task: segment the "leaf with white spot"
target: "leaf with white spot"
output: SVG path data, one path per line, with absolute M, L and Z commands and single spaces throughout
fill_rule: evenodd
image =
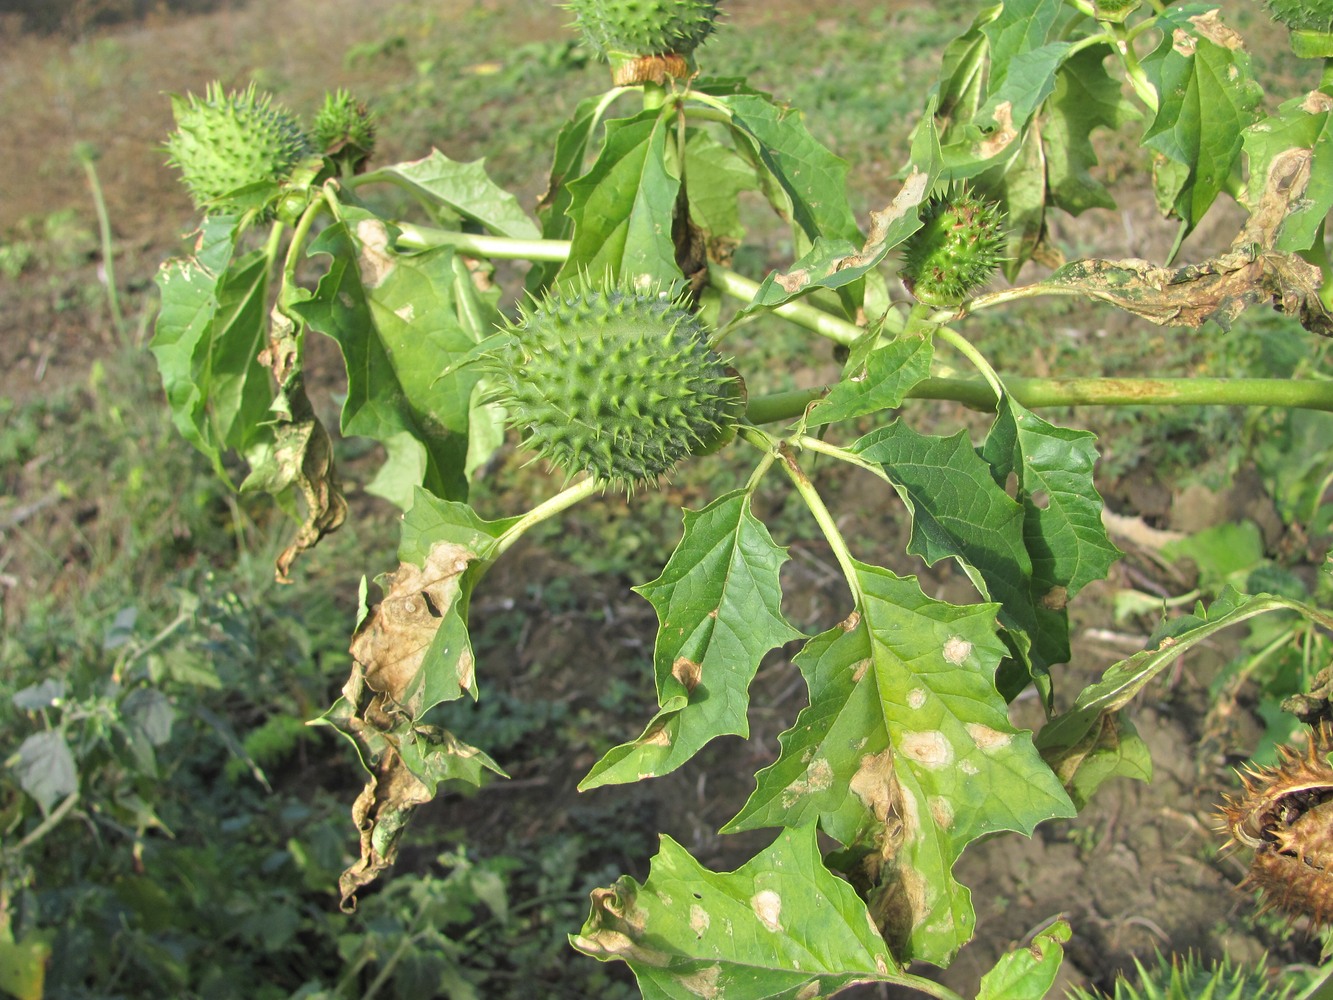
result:
M 927 598 L 914 578 L 901 578 L 881 568 L 857 563 L 857 581 L 864 600 L 855 614 L 841 625 L 811 640 L 796 660 L 808 683 L 810 703 L 782 738 L 779 760 L 758 774 L 756 791 L 724 831 L 819 822 L 823 829 L 847 846 L 846 858 L 858 884 L 869 891 L 872 910 L 901 960 L 921 959 L 945 966 L 971 935 L 974 919 L 968 891 L 953 879 L 952 868 L 967 843 L 999 829 L 1029 833 L 1041 820 L 1073 814 L 1072 804 L 1033 747 L 1030 734 L 1011 727 L 993 676 L 1006 648 L 996 635 L 996 604 L 957 606 Z
M 580 783 L 580 790 L 661 775 L 679 767 L 714 737 L 731 734 L 747 736 L 748 687 L 765 652 L 801 635 L 781 616 L 779 572 L 787 551 L 774 543 L 764 524 L 752 515 L 748 490 L 728 493 L 699 511 L 686 511 L 683 538 L 658 579 L 635 589 L 652 603 L 660 619 L 654 662 L 660 710 L 638 739 L 611 749 Z
M 591 913 L 580 934 L 570 939 L 577 949 L 602 961 L 623 960 L 632 968 L 645 1000 L 708 998 L 732 1000 L 799 1000 L 827 996 L 855 982 L 913 983 L 913 978 L 899 971 L 853 888 L 823 867 L 812 825 L 783 832 L 769 848 L 732 873 L 715 873 L 704 868 L 677 843 L 665 835 L 643 886 L 625 875 L 614 886 L 593 891 Z

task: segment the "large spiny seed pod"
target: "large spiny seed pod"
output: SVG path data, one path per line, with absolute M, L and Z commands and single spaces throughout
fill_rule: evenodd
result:
M 1291 918 L 1308 917 L 1315 928 L 1333 921 L 1333 768 L 1328 761 L 1333 749 L 1333 729 L 1327 723 L 1312 733 L 1305 753 L 1286 745 L 1280 748 L 1280 762 L 1272 767 L 1249 769 L 1241 775 L 1243 794 L 1227 798 L 1219 813 L 1232 843 L 1253 849 L 1255 855 L 1241 887 L 1251 886 L 1261 890 L 1264 908 L 1281 910 Z
M 952 306 L 961 303 L 969 294 L 989 281 L 1002 260 L 1005 241 L 1002 212 L 996 203 L 984 200 L 966 191 L 932 197 L 921 210 L 922 226 L 904 243 L 901 272 L 903 281 L 918 300 L 931 305 Z
M 263 210 L 277 198 L 282 183 L 288 179 L 298 162 L 309 152 L 308 142 L 297 120 L 284 109 L 274 106 L 269 95 L 260 92 L 252 85 L 244 91 L 225 94 L 218 83 L 209 84 L 202 100 L 193 94 L 172 98 L 176 129 L 166 142 L 170 164 L 181 170 L 182 179 L 200 210 L 221 213 L 238 213 L 253 209 Z
M 573 291 L 552 290 L 509 328 L 501 346 L 487 353 L 480 363 L 495 385 L 493 398 L 508 411 L 510 423 L 524 430 L 526 446 L 567 474 L 583 471 L 600 481 L 629 490 L 636 484 L 656 481 L 689 454 L 706 451 L 732 432 L 743 408 L 739 378 L 709 346 L 706 327 L 679 302 L 660 294 L 614 288 L 602 291 L 586 284 Z
M 1296 55 L 1309 58 L 1321 58 L 1333 56 L 1333 0 L 1267 0 L 1267 6 L 1272 16 L 1290 29 L 1292 48 Z
M 570 0 L 564 6 L 575 14 L 575 23 L 589 44 L 612 64 L 614 82 L 618 85 L 630 85 L 651 80 L 660 84 L 667 76 L 686 77 L 691 71 L 689 56 L 713 31 L 718 12 L 718 0 Z

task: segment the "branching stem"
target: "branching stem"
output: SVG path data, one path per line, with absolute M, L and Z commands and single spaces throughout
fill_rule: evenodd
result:
M 778 442 L 757 428 L 743 425 L 738 431 L 738 436 L 778 460 L 817 523 L 837 560 L 851 591 L 855 607 L 860 608 L 864 603 L 854 560 L 835 520 L 810 480 L 798 464 L 787 442 Z
M 1006 393 L 999 377 L 984 356 L 965 338 L 947 326 L 937 328 L 934 335 L 952 346 L 961 353 L 978 369 L 989 385 L 995 395 L 996 406 Z
M 588 478 L 580 481 L 549 498 L 523 515 L 517 522 L 502 533 L 497 541 L 492 558 L 497 558 L 515 544 L 522 535 L 535 526 L 584 500 L 605 487 L 606 484 L 592 478 Z

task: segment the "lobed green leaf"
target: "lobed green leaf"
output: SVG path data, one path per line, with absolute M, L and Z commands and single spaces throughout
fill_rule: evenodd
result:
M 1170 8 L 1157 16 L 1163 37 L 1158 47 L 1143 61 L 1143 66 L 1158 94 L 1159 108 L 1143 135 L 1144 145 L 1163 155 L 1171 165 L 1154 173 L 1160 207 L 1179 217 L 1192 230 L 1228 183 L 1239 162 L 1244 130 L 1251 124 L 1264 92 L 1251 75 L 1248 54 L 1243 49 L 1239 35 L 1222 23 L 1215 8 L 1200 4 L 1187 4 Z
M 535 239 L 541 234 L 513 194 L 496 184 L 486 172 L 484 159 L 468 162 L 454 161 L 436 148 L 426 157 L 381 168 L 359 179 L 360 185 L 375 180 L 387 180 L 403 186 L 425 201 L 447 209 L 500 235 L 520 239 Z
M 462 499 L 467 491 L 468 434 L 472 392 L 479 376 L 469 368 L 438 376 L 475 344 L 474 336 L 459 320 L 452 249 L 446 246 L 418 254 L 402 254 L 393 249 L 393 230 L 377 217 L 355 206 L 344 206 L 342 220 L 325 229 L 310 247 L 310 255 L 329 255 L 330 265 L 311 298 L 294 304 L 292 309 L 339 344 L 347 368 L 348 386 L 341 418 L 342 432 L 380 440 L 388 453 L 385 464 L 365 488 L 407 509 L 418 484 L 441 496 Z
M 741 490 L 723 496 L 699 511 L 685 511 L 683 537 L 658 579 L 634 589 L 652 603 L 660 622 L 653 660 L 660 710 L 639 738 L 610 750 L 580 783 L 580 790 L 666 774 L 688 760 L 705 744 L 719 735 L 748 735 L 748 686 L 767 651 L 801 635 L 781 616 L 779 572 L 787 551 L 773 543 L 765 525 L 751 514 L 749 491 Z
M 267 296 L 270 261 L 261 251 L 235 258 L 238 218 L 221 216 L 204 219 L 194 257 L 168 261 L 156 276 L 162 300 L 150 349 L 156 358 L 173 419 L 182 435 L 211 460 L 220 477 L 231 481 L 221 459 L 228 449 L 246 450 L 267 435 L 263 426 L 273 394 L 268 371 L 258 360 L 266 341 Z
M 691 997 L 727 997 L 733 1000 L 790 1000 L 829 995 L 856 982 L 906 982 L 853 888 L 823 867 L 813 826 L 784 831 L 769 848 L 732 873 L 715 873 L 704 868 L 671 838 L 664 836 L 644 884 L 625 875 L 612 887 L 593 891 L 590 916 L 579 934 L 570 938 L 577 950 L 603 961 L 624 960 L 634 972 L 645 1000 L 684 1000 Z
M 755 791 L 724 832 L 772 825 L 792 827 L 817 820 L 825 831 L 850 848 L 846 855 L 857 877 L 871 892 L 871 907 L 900 958 L 947 964 L 971 935 L 974 919 L 968 891 L 954 880 L 951 869 L 967 843 L 997 829 L 1029 833 L 1041 820 L 1072 814 L 1072 807 L 1051 771 L 1036 754 L 1029 735 L 1011 727 L 993 677 L 1006 649 L 995 633 L 996 604 L 959 607 L 926 597 L 914 578 L 900 578 L 881 568 L 857 563 L 857 583 L 864 599 L 855 614 L 841 625 L 811 640 L 796 660 L 809 687 L 809 705 L 782 737 L 779 760 L 759 773 Z
M 634 117 L 607 122 L 605 143 L 589 171 L 569 184 L 570 202 L 567 213 L 573 224 L 569 255 L 555 280 L 576 282 L 583 275 L 631 280 L 643 275 L 666 287 L 684 279 L 676 260 L 670 225 L 680 183 L 678 165 L 667 164 L 667 140 L 674 127 L 674 118 L 660 109 L 647 109 Z

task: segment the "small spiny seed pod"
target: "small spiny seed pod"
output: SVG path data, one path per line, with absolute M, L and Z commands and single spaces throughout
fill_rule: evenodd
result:
M 691 73 L 690 55 L 713 31 L 718 12 L 718 0 L 570 0 L 564 6 L 575 14 L 575 24 L 591 47 L 611 63 L 614 83 L 624 86 L 651 81 L 661 84 L 667 76 L 682 77 Z
M 1267 0 L 1267 6 L 1274 19 L 1290 28 L 1292 50 L 1298 57 L 1319 58 L 1333 57 L 1333 0 Z
M 636 484 L 654 482 L 690 454 L 701 453 L 733 430 L 743 408 L 739 378 L 709 346 L 706 327 L 681 302 L 653 292 L 593 288 L 586 282 L 574 291 L 553 289 L 508 328 L 501 346 L 485 354 L 479 363 L 494 383 L 493 399 L 507 409 L 510 423 L 526 432 L 525 445 L 566 474 L 584 471 L 595 479 L 628 491 Z
M 931 305 L 954 306 L 990 280 L 1001 261 L 1006 238 L 1003 226 L 1003 213 L 996 203 L 984 200 L 966 191 L 932 197 L 921 210 L 922 226 L 904 243 L 901 272 L 903 281 L 918 300 Z
M 313 142 L 320 151 L 350 172 L 359 172 L 374 150 L 377 127 L 374 117 L 364 104 L 356 99 L 346 90 L 340 89 L 335 92 L 326 94 L 324 103 L 314 120 L 312 131 Z
M 251 210 L 267 211 L 280 192 L 281 186 L 310 148 L 297 119 L 251 85 L 246 91 L 225 94 L 218 83 L 209 84 L 202 100 L 193 94 L 172 98 L 176 129 L 166 142 L 170 165 L 177 167 L 198 208 L 214 213 L 240 213 Z
M 1138 981 L 1132 985 L 1124 975 L 1116 979 L 1113 1000 L 1202 1000 L 1207 997 L 1216 1000 L 1288 1000 L 1294 991 L 1291 985 L 1274 985 L 1264 960 L 1247 967 L 1234 964 L 1227 958 L 1206 965 L 1194 955 L 1164 957 L 1159 952 L 1156 966 L 1150 970 L 1134 958 Z M 1100 1000 L 1103 994 L 1090 994 L 1079 987 L 1068 994 L 1068 1000 Z
M 1272 767 L 1250 769 L 1240 775 L 1244 794 L 1228 797 L 1220 809 L 1223 831 L 1231 837 L 1228 843 L 1251 848 L 1255 855 L 1241 887 L 1251 886 L 1261 890 L 1264 908 L 1282 910 L 1289 918 L 1308 917 L 1314 929 L 1333 921 L 1333 768 L 1328 761 L 1333 749 L 1333 728 L 1326 723 L 1312 731 L 1305 753 L 1286 745 L 1279 748 L 1280 762 Z

